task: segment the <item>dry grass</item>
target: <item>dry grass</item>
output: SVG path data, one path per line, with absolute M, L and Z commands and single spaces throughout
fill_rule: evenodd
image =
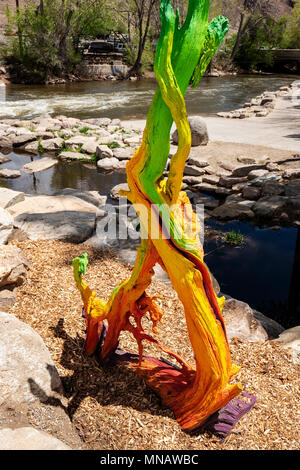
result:
M 73 282 L 71 259 L 88 251 L 90 262 L 86 279 L 102 298 L 108 299 L 111 290 L 130 274 L 130 268 L 117 260 L 115 256 L 109 256 L 85 247 L 53 241 L 31 242 L 16 242 L 31 262 L 31 267 L 25 284 L 17 289 L 18 300 L 11 312 L 23 321 L 31 325 L 41 336 L 49 349 L 63 383 L 68 400 L 70 417 L 89 449 L 146 449 L 150 450 L 167 449 L 198 449 L 299 449 L 300 434 L 296 424 L 299 411 L 299 371 L 292 363 L 289 354 L 277 345 L 271 343 L 259 344 L 248 344 L 235 339 L 231 345 L 233 361 L 243 367 L 237 378 L 244 387 L 244 391 L 257 395 L 257 403 L 252 411 L 242 419 L 228 438 L 222 444 L 216 437 L 206 434 L 189 435 L 181 431 L 171 411 L 162 406 L 159 399 L 135 374 L 123 367 L 100 369 L 93 358 L 86 357 L 84 350 L 85 326 L 81 313 L 81 298 Z M 192 353 L 188 340 L 182 308 L 177 296 L 166 283 L 155 281 L 151 287 L 151 292 L 161 294 L 160 303 L 165 313 L 159 336 L 167 346 L 171 347 L 187 359 L 192 360 Z M 122 335 L 121 346 L 136 352 L 135 343 L 128 335 Z

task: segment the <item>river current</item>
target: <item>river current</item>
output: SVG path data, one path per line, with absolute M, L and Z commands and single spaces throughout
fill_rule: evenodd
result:
M 29 119 L 42 115 L 56 115 L 61 114 L 82 119 L 101 117 L 128 119 L 145 119 L 157 86 L 155 80 L 141 80 L 136 82 L 124 81 L 102 81 L 69 83 L 61 85 L 9 85 L 0 87 L 0 119 L 9 118 Z M 209 116 L 221 111 L 229 111 L 240 107 L 252 97 L 256 96 L 267 90 L 273 91 L 294 81 L 295 77 L 282 75 L 241 75 L 234 76 L 203 78 L 200 85 L 194 90 L 189 88 L 186 96 L 187 110 L 190 115 L 198 115 Z

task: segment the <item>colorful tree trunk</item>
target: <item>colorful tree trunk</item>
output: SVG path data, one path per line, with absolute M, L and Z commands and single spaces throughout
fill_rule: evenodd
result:
M 82 296 L 87 326 L 86 351 L 91 355 L 97 350 L 101 363 L 105 364 L 113 357 L 125 363 L 147 382 L 162 398 L 164 404 L 172 409 L 182 429 L 190 431 L 197 428 L 242 391 L 239 384 L 229 385 L 231 378 L 240 369 L 232 364 L 225 326 L 221 312 L 225 300 L 216 297 L 209 271 L 203 260 L 204 253 L 197 234 L 197 218 L 185 193 L 181 191 L 184 167 L 191 148 L 191 135 L 184 98 L 189 83 L 196 86 L 228 30 L 228 21 L 222 16 L 208 24 L 209 0 L 190 0 L 187 17 L 183 26 L 179 29 L 179 16 L 174 13 L 170 0 L 161 0 L 162 31 L 156 54 L 155 72 L 159 86 L 154 98 L 148 117 L 141 146 L 127 165 L 127 178 L 130 191 L 125 195 L 137 210 L 144 234 L 131 277 L 114 290 L 108 303 L 96 298 L 83 279 L 87 263 L 87 256 L 73 260 L 75 280 Z M 159 343 L 144 331 L 141 323 L 142 317 L 148 313 L 153 323 L 153 333 L 162 315 L 153 298 L 145 294 L 154 273 L 153 268 L 157 262 L 167 273 L 183 305 L 189 335 L 195 358 L 195 367 Z M 143 357 L 143 341 L 148 341 L 157 345 L 179 363 L 181 367 L 175 367 L 155 358 Z M 118 339 L 122 329 L 132 333 L 139 346 L 139 356 L 121 353 L 118 349 Z M 167 180 L 162 177 L 168 159 L 170 147 L 170 130 L 174 120 L 177 127 L 179 138 L 178 152 L 172 157 Z M 184 221 L 181 216 L 184 211 L 186 215 Z M 107 327 L 102 323 L 106 320 Z

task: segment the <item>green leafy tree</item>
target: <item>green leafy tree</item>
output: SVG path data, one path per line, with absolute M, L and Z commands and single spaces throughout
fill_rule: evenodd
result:
M 300 48 L 300 0 L 297 0 L 291 13 L 291 15 L 288 20 L 287 27 L 285 34 L 284 43 L 285 47 L 290 48 L 296 48 L 296 49 Z
M 25 66 L 29 70 L 38 71 L 42 77 L 46 78 L 49 74 L 61 75 L 72 70 L 74 66 L 81 59 L 77 49 L 82 38 L 89 37 L 97 37 L 100 33 L 108 34 L 114 25 L 110 16 L 104 0 L 41 0 L 37 2 L 28 0 L 23 7 L 18 7 L 14 13 L 7 8 L 8 28 L 9 33 L 17 31 L 18 38 L 12 37 L 10 48 L 10 53 L 14 60 Z
M 274 63 L 274 54 L 273 49 L 281 48 L 284 34 L 286 27 L 287 19 L 284 17 L 277 21 L 269 16 L 263 20 L 258 28 L 254 26 L 257 22 L 255 16 L 249 23 L 248 32 L 244 36 L 235 57 L 235 63 L 236 63 L 243 68 L 248 69 L 252 69 L 259 65 L 264 65 L 270 68 Z

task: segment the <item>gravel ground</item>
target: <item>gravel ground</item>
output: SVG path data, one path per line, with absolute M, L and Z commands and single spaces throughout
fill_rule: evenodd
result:
M 257 403 L 251 412 L 242 419 L 223 443 L 216 437 L 207 433 L 190 435 L 181 431 L 171 411 L 162 406 L 159 398 L 135 374 L 123 367 L 101 369 L 94 358 L 86 357 L 84 350 L 85 324 L 81 314 L 81 299 L 73 281 L 71 259 L 87 250 L 90 260 L 86 280 L 101 298 L 108 299 L 113 288 L 130 275 L 130 267 L 122 263 L 112 254 L 104 254 L 91 248 L 54 241 L 15 242 L 23 251 L 32 264 L 26 282 L 16 290 L 18 301 L 10 311 L 21 320 L 31 325 L 41 336 L 49 349 L 63 383 L 68 403 L 69 414 L 81 437 L 88 448 L 96 450 L 125 450 L 129 449 L 150 450 L 191 450 L 220 449 L 236 450 L 261 449 L 283 450 L 300 448 L 300 432 L 296 425 L 299 414 L 299 369 L 293 364 L 289 353 L 278 345 L 268 342 L 261 344 L 247 343 L 234 339 L 231 345 L 233 362 L 243 367 L 236 380 L 243 384 L 244 391 L 257 396 Z M 166 284 L 160 281 L 154 281 L 150 289 L 151 294 L 159 293 L 161 297 L 158 301 L 165 312 L 158 337 L 167 346 L 180 353 L 186 360 L 193 361 L 193 354 L 188 339 L 182 307 L 175 292 Z M 128 334 L 122 334 L 120 345 L 130 351 L 138 351 L 134 341 Z M 145 353 L 156 352 L 147 347 Z

